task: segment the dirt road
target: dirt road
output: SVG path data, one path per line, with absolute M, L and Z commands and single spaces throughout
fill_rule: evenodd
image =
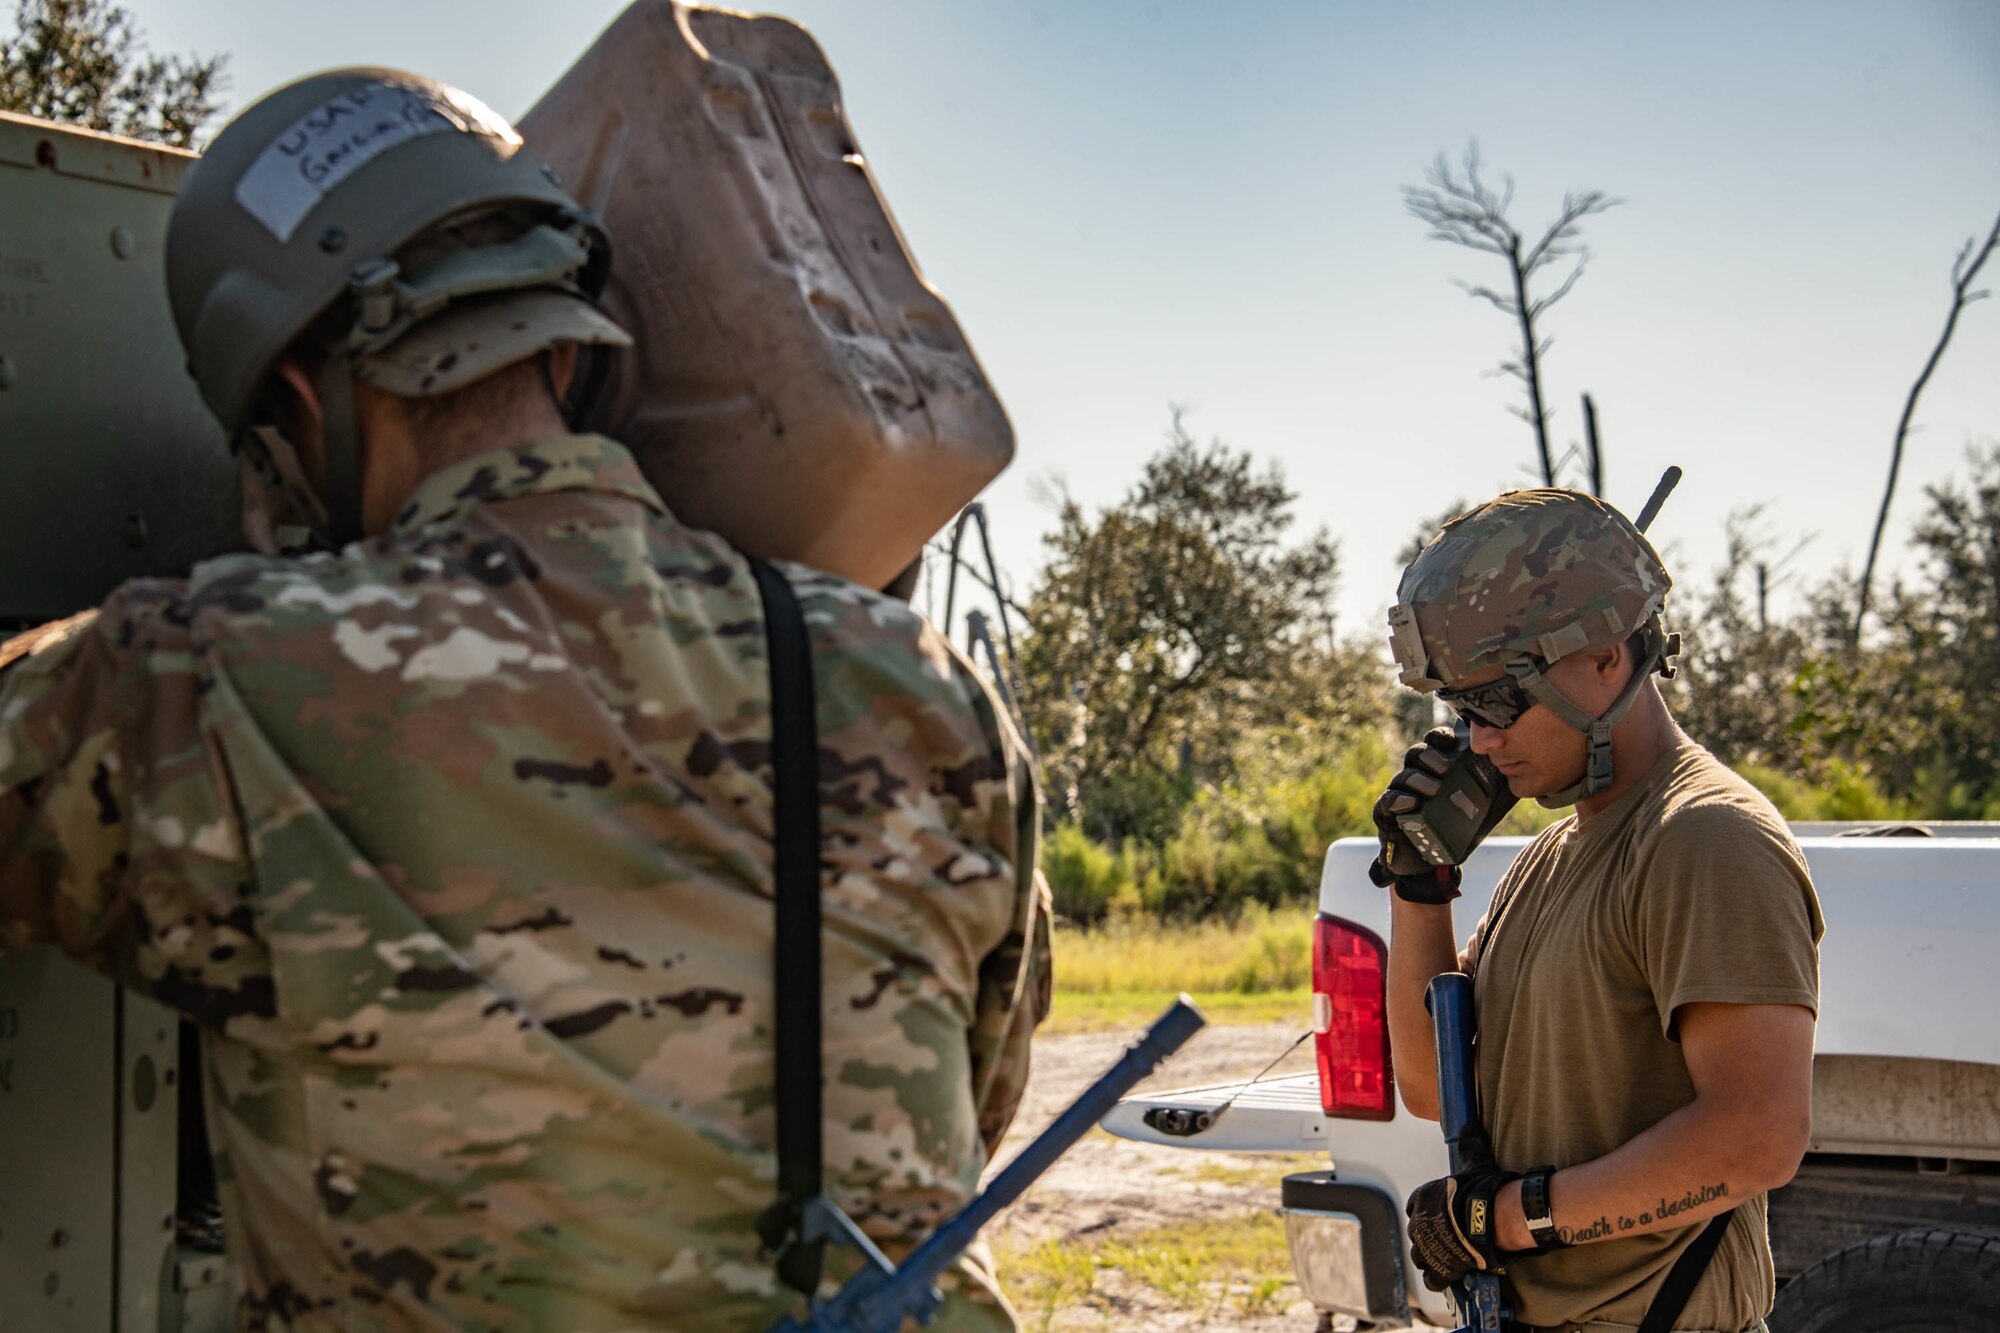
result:
M 1325 1165 L 1325 1157 L 1296 1154 L 1193 1152 L 1130 1142 L 1096 1131 L 1086 1137 L 992 1228 L 1001 1251 L 1048 1241 L 1102 1253 L 1106 1242 L 1129 1241 L 1180 1223 L 1209 1223 L 1218 1234 L 1276 1213 L 1281 1176 Z M 1311 1333 L 1317 1322 L 1312 1308 L 1288 1280 L 1274 1291 L 1226 1289 L 1227 1283 L 1210 1283 L 1176 1301 L 1153 1285 L 1100 1262 L 1086 1292 L 1072 1293 L 1052 1308 L 1023 1308 L 1028 1328 L 1186 1330 L 1227 1328 L 1245 1333 Z M 1080 1034 L 1039 1039 L 1027 1100 L 998 1158 L 1004 1162 L 1122 1052 L 1131 1034 Z M 1205 1028 L 1144 1087 L 1164 1088 L 1250 1078 L 1300 1034 L 1296 1025 Z M 1310 1043 L 1294 1052 L 1273 1072 L 1294 1073 L 1312 1069 Z M 1279 1261 L 1277 1274 L 1288 1275 L 1289 1265 Z

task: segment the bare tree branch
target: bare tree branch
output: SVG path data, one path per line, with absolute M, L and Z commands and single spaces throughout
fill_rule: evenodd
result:
M 1512 299 L 1490 288 L 1471 285 L 1455 279 L 1453 284 L 1458 286 L 1470 296 L 1486 300 L 1505 313 L 1516 316 L 1519 312 L 1513 305 Z
M 1588 254 L 1587 250 L 1572 270 L 1554 292 L 1536 299 L 1531 305 L 1530 314 L 1537 317 L 1547 308 L 1566 296 L 1583 272 Z
M 1968 304 L 1989 294 L 1984 291 L 1969 291 L 1970 285 L 2000 241 L 2000 216 L 1996 216 L 1993 227 L 1975 255 L 1976 234 L 1965 242 L 1952 264 L 1953 301 L 1942 334 L 1907 396 L 1895 433 L 1889 474 L 1860 583 L 1850 647 L 1858 647 L 1868 608 L 1872 579 L 1916 405 L 1952 337 L 1961 312 Z
M 1566 193 L 1561 214 L 1529 252 L 1524 262 L 1524 270 L 1532 274 L 1550 260 L 1576 251 L 1566 244 L 1580 235 L 1577 224 L 1585 217 L 1603 212 L 1625 201 L 1607 196 L 1604 192 L 1593 190 L 1580 195 Z
M 1469 142 L 1457 171 L 1442 151 L 1424 171 L 1426 186 L 1402 188 L 1406 211 L 1430 227 L 1430 238 L 1502 257 L 1508 262 L 1511 292 L 1454 280 L 1469 296 L 1483 300 L 1518 321 L 1520 337 L 1520 356 L 1500 362 L 1501 372 L 1521 380 L 1529 406 L 1516 412 L 1534 428 L 1544 485 L 1555 485 L 1558 466 L 1552 458 L 1547 429 L 1549 415 L 1542 392 L 1540 361 L 1551 345 L 1535 328 L 1539 317 L 1571 291 L 1587 263 L 1588 251 L 1579 241 L 1581 220 L 1622 203 L 1599 190 L 1566 193 L 1559 216 L 1523 254 L 1523 237 L 1506 216 L 1515 188 L 1510 176 L 1497 191 L 1482 176 L 1477 142 Z M 1529 295 L 1530 279 L 1555 260 L 1576 255 L 1575 266 L 1553 291 L 1534 298 Z

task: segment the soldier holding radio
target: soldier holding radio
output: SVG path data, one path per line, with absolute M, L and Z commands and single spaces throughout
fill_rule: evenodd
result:
M 1678 643 L 1659 620 L 1670 581 L 1653 548 L 1626 517 L 1588 494 L 1548 489 L 1508 493 L 1448 523 L 1405 570 L 1391 619 L 1393 648 L 1404 684 L 1439 697 L 1460 719 L 1416 745 L 1374 811 L 1383 847 L 1370 876 L 1396 894 L 1387 988 L 1393 1057 L 1404 1102 L 1420 1116 L 1438 1116 L 1424 988 L 1437 972 L 1473 972 L 1479 1024 L 1477 1083 L 1489 1144 L 1465 1169 L 1418 1188 L 1409 1201 L 1411 1247 L 1427 1281 L 1440 1289 L 1471 1271 L 1498 1271 L 1519 1328 L 1760 1330 L 1775 1291 L 1764 1194 L 1789 1179 L 1808 1145 L 1820 910 L 1803 860 L 1775 808 L 1681 731 L 1650 678 L 1669 674 Z M 1521 796 L 1575 809 L 1521 852 L 1461 952 L 1451 916 L 1461 861 Z

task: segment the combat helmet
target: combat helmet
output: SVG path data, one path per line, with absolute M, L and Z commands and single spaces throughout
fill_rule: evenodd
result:
M 1577 783 L 1539 799 L 1546 806 L 1559 807 L 1608 788 L 1612 779 L 1610 731 L 1633 704 L 1650 674 L 1672 677 L 1680 636 L 1664 632 L 1659 611 L 1672 582 L 1651 544 L 1624 515 L 1595 496 L 1572 490 L 1545 488 L 1508 492 L 1448 522 L 1405 569 L 1389 619 L 1392 648 L 1402 683 L 1425 694 L 1499 664 L 1532 698 L 1589 739 L 1585 772 Z M 1605 713 L 1596 717 L 1561 694 L 1543 675 L 1549 666 L 1571 654 L 1609 646 L 1636 636 L 1640 656 L 1630 680 Z
M 511 126 L 472 95 L 438 81 L 392 69 L 353 67 L 307 77 L 270 93 L 231 121 L 187 178 L 171 216 L 165 247 L 169 297 L 190 373 L 232 440 L 240 443 L 273 365 L 308 332 L 326 332 L 327 361 L 321 377 L 327 440 L 326 506 L 341 541 L 359 536 L 359 440 L 352 419 L 351 386 L 354 377 L 402 396 L 430 396 L 450 391 L 559 342 L 629 345 L 630 338 L 594 306 L 611 266 L 608 239 L 600 225 L 529 152 Z M 493 242 L 422 246 L 413 261 L 411 243 L 474 218 L 509 218 Z

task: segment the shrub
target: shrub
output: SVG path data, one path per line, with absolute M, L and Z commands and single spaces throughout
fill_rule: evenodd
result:
M 1912 803 L 1891 799 L 1871 776 L 1851 763 L 1833 759 L 1820 764 L 1813 775 L 1783 772 L 1760 764 L 1739 765 L 1737 772 L 1764 794 L 1787 820 L 1880 822 L 1912 817 Z
M 1055 913 L 1064 918 L 1084 924 L 1101 922 L 1116 904 L 1138 905 L 1138 891 L 1130 846 L 1115 851 L 1092 841 L 1079 825 L 1059 822 L 1043 842 L 1041 864 L 1050 885 Z
M 1134 913 L 1114 914 L 1095 927 L 1062 927 L 1056 946 L 1056 984 L 1060 992 L 1111 995 L 1142 993 L 1223 992 L 1251 995 L 1298 990 L 1310 984 L 1311 914 L 1253 907 L 1234 918 L 1217 917 L 1199 921 L 1162 921 Z
M 1787 820 L 1816 820 L 1823 817 L 1824 800 L 1822 794 L 1800 776 L 1779 771 L 1761 764 L 1744 764 L 1737 767 L 1738 773 L 1767 797 Z
M 1243 953 L 1230 979 L 1230 988 L 1242 994 L 1257 994 L 1305 987 L 1311 983 L 1311 926 L 1309 916 L 1295 911 L 1276 913 L 1260 905 L 1246 914 L 1243 923 L 1248 935 Z

